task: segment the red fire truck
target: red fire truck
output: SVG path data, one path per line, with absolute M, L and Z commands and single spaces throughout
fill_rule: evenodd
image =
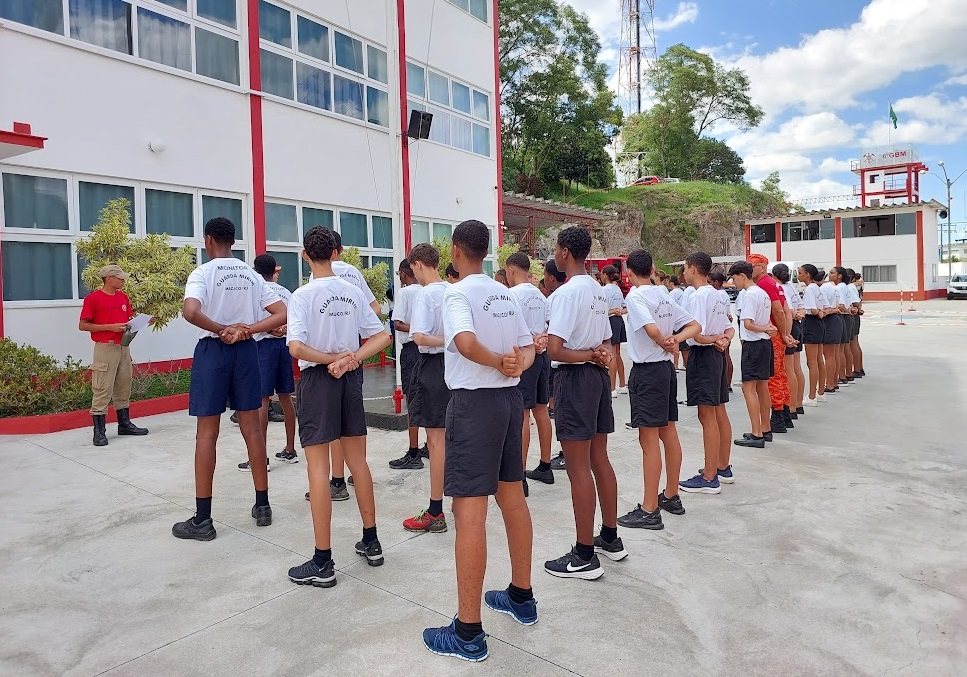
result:
M 619 255 L 619 256 L 600 258 L 592 258 L 586 259 L 586 269 L 589 274 L 596 277 L 599 272 L 605 267 L 609 265 L 614 266 L 620 274 L 620 278 L 617 284 L 626 297 L 631 289 L 631 284 L 628 277 L 627 260 L 627 255 Z

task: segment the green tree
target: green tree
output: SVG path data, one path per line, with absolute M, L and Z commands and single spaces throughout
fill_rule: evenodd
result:
M 374 296 L 377 303 L 384 303 L 389 285 L 389 267 L 384 261 L 370 267 L 363 267 L 359 247 L 346 247 L 340 256 L 341 260 L 359 269 L 367 285 Z
M 763 181 L 759 190 L 773 199 L 779 206 L 783 213 L 805 213 L 805 208 L 801 205 L 789 202 L 789 194 L 782 189 L 780 185 L 780 176 L 778 171 L 769 174 Z
M 693 178 L 717 183 L 730 184 L 739 184 L 744 181 L 745 169 L 743 159 L 729 146 L 721 140 L 706 138 L 700 138 L 695 149 L 693 167 Z
M 98 273 L 104 265 L 118 264 L 131 275 L 124 289 L 136 311 L 152 315 L 155 319 L 154 330 L 159 331 L 181 313 L 185 282 L 195 266 L 195 249 L 188 245 L 173 250 L 168 233 L 150 234 L 141 239 L 130 236 L 130 202 L 124 198 L 109 201 L 102 210 L 90 236 L 76 241 L 77 251 L 88 264 L 82 274 L 82 282 L 91 290 L 99 289 L 103 283 Z

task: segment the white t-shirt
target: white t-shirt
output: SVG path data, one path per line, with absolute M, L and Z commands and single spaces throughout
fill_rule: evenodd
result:
M 757 285 L 753 284 L 745 292 L 742 307 L 742 311 L 739 317 L 739 336 L 742 341 L 770 340 L 768 333 L 751 331 L 745 327 L 745 320 L 750 319 L 754 325 L 767 326 L 771 324 L 771 301 L 767 293 Z
M 850 305 L 850 297 L 848 289 L 851 285 L 849 285 L 844 282 L 836 283 L 836 288 L 837 304 L 842 304 L 848 308 Z
M 820 287 L 820 296 L 825 309 L 834 308 L 838 307 L 838 303 L 836 287 L 832 282 L 826 280 Z
M 742 306 L 744 301 L 745 291 L 744 289 L 739 291 L 736 298 L 735 305 L 736 313 L 737 317 L 741 317 L 742 313 Z
M 449 283 L 442 281 L 423 286 L 419 297 L 414 304 L 411 325 L 411 334 L 419 333 L 428 336 L 444 337 L 443 316 L 443 298 Z M 444 346 L 425 346 L 419 345 L 419 352 L 426 354 L 438 354 L 444 351 Z
M 608 302 L 608 311 L 625 307 L 625 299 L 618 285 L 614 283 L 609 283 L 604 286 Z
M 384 326 L 359 289 L 347 281 L 335 276 L 328 276 L 314 280 L 296 290 L 292 295 L 289 306 L 287 344 L 298 341 L 318 351 L 331 354 L 357 350 L 360 346 L 360 337 L 369 338 L 383 331 Z M 300 369 L 316 366 L 313 362 L 299 360 Z
M 794 312 L 804 307 L 802 299 L 793 284 L 790 282 L 781 285 L 783 289 L 787 303 Z
M 707 336 L 713 336 L 723 334 L 731 325 L 728 319 L 728 312 L 729 304 L 724 301 L 718 291 L 709 285 L 703 285 L 692 294 L 689 299 L 689 307 L 685 309 L 693 318 L 699 322 L 702 328 L 700 334 Z M 692 346 L 704 344 L 697 344 L 694 339 L 689 339 L 688 344 Z M 743 309 L 747 303 L 743 300 Z
M 575 350 L 592 350 L 611 338 L 612 334 L 608 313 L 608 299 L 603 287 L 588 275 L 577 275 L 568 280 L 566 284 L 558 288 L 551 298 L 548 333 L 564 339 L 564 347 Z
M 507 377 L 496 369 L 481 365 L 466 358 L 459 353 L 455 341 L 457 335 L 464 332 L 472 332 L 479 342 L 496 354 L 512 354 L 514 346 L 522 347 L 532 345 L 533 341 L 515 297 L 506 287 L 484 274 L 474 274 L 461 279 L 459 283 L 448 287 L 444 295 L 445 373 L 445 381 L 451 390 L 462 389 L 471 390 L 489 388 L 503 388 L 516 386 L 520 379 Z
M 291 292 L 285 287 L 275 282 L 266 282 L 266 284 L 272 291 L 276 293 L 286 306 L 288 306 L 291 299 Z M 253 336 L 256 341 L 259 341 L 272 335 L 266 331 Z M 263 310 L 260 317 L 260 321 L 270 316 L 270 313 Z
M 688 313 L 694 317 L 691 306 L 691 299 L 695 292 L 695 288 L 691 286 L 686 286 L 683 291 L 681 299 L 679 303 Z
M 418 284 L 411 284 L 403 287 L 396 292 L 393 313 L 393 320 L 402 322 L 412 326 L 414 307 L 421 294 L 421 286 Z M 412 341 L 412 336 L 411 332 L 407 332 L 397 329 L 395 333 L 402 345 Z
M 851 284 L 847 284 L 846 286 L 847 304 L 846 302 L 847 307 L 848 307 L 854 304 L 859 304 L 861 301 L 859 293 L 855 285 Z
M 671 290 L 667 290 L 667 288 L 662 285 L 662 286 L 670 296 L 672 300 L 679 304 L 680 304 L 684 293 L 684 290 L 680 287 L 676 287 Z
M 814 310 L 822 310 L 824 306 L 819 286 L 814 281 L 813 283 L 808 284 L 803 294 L 802 300 L 803 306 L 807 312 Z
M 532 336 L 537 336 L 546 332 L 549 318 L 550 306 L 546 297 L 541 293 L 539 289 L 529 282 L 524 282 L 510 288 L 518 302 L 526 324 Z
M 362 291 L 365 300 L 368 305 L 375 300 L 375 296 L 369 288 L 362 275 L 361 271 L 352 265 L 340 260 L 332 261 L 332 270 L 335 275 L 349 282 Z
M 661 291 L 662 286 L 642 285 L 632 290 L 625 299 L 628 310 L 628 320 L 630 328 L 628 340 L 629 356 L 634 363 L 658 362 L 673 359 L 673 354 L 666 351 L 649 337 L 644 327 L 650 324 L 655 324 L 663 336 L 668 336 L 694 319 L 667 294 Z
M 245 263 L 232 257 L 214 259 L 198 267 L 190 274 L 185 286 L 185 297 L 200 300 L 202 312 L 214 322 L 224 325 L 243 324 L 252 325 L 264 318 L 264 308 L 281 300 L 260 275 Z M 213 333 L 199 329 L 199 338 L 218 337 Z

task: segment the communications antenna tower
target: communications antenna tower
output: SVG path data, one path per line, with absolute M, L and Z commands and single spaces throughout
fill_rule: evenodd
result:
M 643 86 L 644 74 L 657 61 L 657 45 L 654 27 L 654 10 L 655 0 L 620 0 L 621 4 L 622 21 L 619 63 L 619 85 L 627 94 L 629 103 L 628 107 L 629 113 L 640 113 L 642 109 Z

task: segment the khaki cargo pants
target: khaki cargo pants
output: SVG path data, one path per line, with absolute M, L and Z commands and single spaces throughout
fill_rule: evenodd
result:
M 112 400 L 116 410 L 129 407 L 132 382 L 132 364 L 129 347 L 108 343 L 96 343 L 91 367 L 93 396 L 91 410 L 92 415 L 105 414 Z

